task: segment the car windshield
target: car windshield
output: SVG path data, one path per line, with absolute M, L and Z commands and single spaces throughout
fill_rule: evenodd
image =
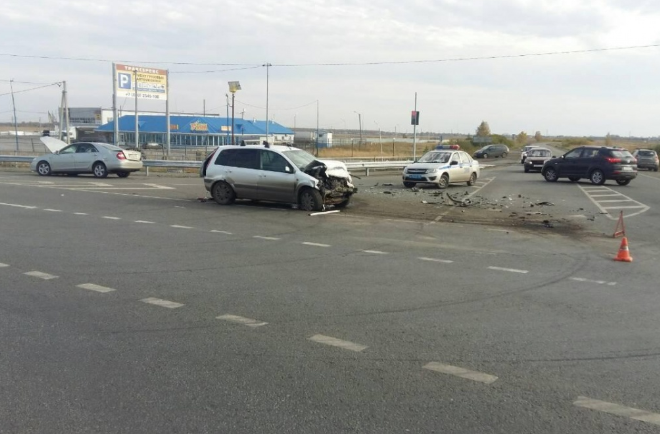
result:
M 532 149 L 530 152 L 530 156 L 537 157 L 545 157 L 550 155 L 550 151 L 549 150 L 541 149 Z
M 299 149 L 293 149 L 291 150 L 283 151 L 282 153 L 293 162 L 296 166 L 302 170 L 309 165 L 313 161 L 317 158 L 307 152 Z
M 447 163 L 451 157 L 451 153 L 445 152 L 428 152 L 417 161 L 423 163 Z

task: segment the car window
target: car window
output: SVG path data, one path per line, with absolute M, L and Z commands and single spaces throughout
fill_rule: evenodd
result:
M 75 144 L 64 148 L 59 151 L 59 154 L 70 154 L 75 153 L 79 145 Z
M 656 155 L 655 151 L 643 150 L 638 152 L 638 155 L 644 157 L 652 157 Z
M 451 158 L 451 162 L 454 162 L 459 163 L 460 161 L 458 153 L 454 153 Z
M 462 152 L 459 153 L 460 160 L 462 163 L 467 164 L 471 164 L 471 159 L 466 153 Z
M 97 152 L 97 150 L 93 145 L 89 144 L 79 144 L 76 153 L 92 153 Z
M 284 157 L 275 152 L 266 150 L 261 150 L 261 169 L 263 170 L 286 173 L 292 173 L 288 163 Z
M 230 149 L 226 150 L 223 150 L 218 157 L 215 164 L 219 165 L 244 168 L 257 169 L 259 168 L 259 150 L 253 149 Z
M 599 152 L 599 149 L 585 148 L 582 154 L 581 158 L 592 158 L 597 156 Z
M 628 158 L 632 157 L 632 153 L 631 155 L 630 152 L 626 150 L 610 150 L 609 153 L 611 156 L 619 158 Z
M 565 160 L 566 159 L 570 159 L 579 158 L 583 148 L 578 148 L 571 151 L 564 155 Z

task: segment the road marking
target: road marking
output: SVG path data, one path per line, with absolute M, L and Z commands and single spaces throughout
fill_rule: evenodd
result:
M 646 207 L 648 210 L 648 207 L 644 206 L 609 206 L 607 207 L 602 207 L 603 210 L 616 209 L 636 209 Z M 630 217 L 630 215 L 628 215 L 624 217 Z
M 211 230 L 212 233 L 220 233 L 230 235 L 232 235 L 232 233 L 230 232 L 219 230 Z
M 14 207 L 28 209 L 35 209 L 38 207 L 34 206 L 28 206 L 16 204 L 4 203 L 0 203 L 0 205 Z
M 501 232 L 505 232 L 508 233 L 509 231 L 510 230 L 500 229 L 487 229 L 487 231 Z
M 631 199 L 618 199 L 616 200 L 601 200 L 598 202 L 603 203 L 608 203 L 625 202 L 629 202 L 633 200 Z
M 173 228 L 186 229 L 193 229 L 193 227 L 180 225 L 171 225 L 169 226 Z
M 323 344 L 337 347 L 357 352 L 360 352 L 369 347 L 366 346 L 343 340 L 319 334 L 317 334 L 307 339 L 315 342 Z
M 261 236 L 253 236 L 253 238 L 266 240 L 270 240 L 274 241 L 276 240 L 280 240 L 280 238 L 273 237 Z
M 75 213 L 74 214 L 74 215 L 85 216 L 89 215 L 87 214 L 89 213 L 77 212 Z
M 30 271 L 23 274 L 30 276 L 39 278 L 45 280 L 49 280 L 53 279 L 58 278 L 58 276 L 52 275 L 50 274 L 37 271 Z
M 99 182 L 90 182 L 89 184 L 101 187 L 112 187 L 112 184 L 105 183 Z
M 422 367 L 426 369 L 467 379 L 488 384 L 495 382 L 499 378 L 495 376 L 450 365 L 448 365 L 436 362 L 431 362 Z
M 142 302 L 155 305 L 172 309 L 177 308 L 184 306 L 184 304 L 174 302 L 166 300 L 155 298 L 146 298 L 139 301 L 141 301 Z
M 309 246 L 322 247 L 331 247 L 331 245 L 319 243 L 307 242 L 302 242 L 301 244 Z
M 573 404 L 579 407 L 586 408 L 627 418 L 648 423 L 655 425 L 660 425 L 660 414 L 654 413 L 639 409 L 628 407 L 613 403 L 597 400 L 582 396 L 578 396 L 577 400 Z
M 52 212 L 62 212 L 61 210 L 57 209 L 43 209 L 43 211 Z
M 425 257 L 418 257 L 419 260 L 432 262 L 445 263 L 453 263 L 453 261 L 451 260 L 440 259 Z
M 488 269 L 500 271 L 503 271 L 517 273 L 525 274 L 528 273 L 528 270 L 523 270 L 508 268 L 499 267 L 489 266 Z
M 150 184 L 146 183 L 143 185 L 159 189 L 163 189 L 171 190 L 176 188 L 157 184 Z
M 37 183 L 42 184 L 54 184 L 54 182 L 50 181 L 37 181 Z
M 624 218 L 632 217 L 648 211 L 650 207 L 619 192 L 608 187 L 600 187 L 596 188 L 590 187 L 584 187 L 578 184 L 576 184 L 598 209 L 611 220 L 616 220 L 620 217 L 617 215 L 612 215 L 609 210 L 623 210 L 627 209 L 632 210 L 639 210 L 636 212 L 632 212 L 628 214 L 624 214 Z M 629 206 L 623 205 L 604 206 L 601 204 L 611 204 L 617 202 L 627 202 L 633 204 Z M 611 198 L 606 200 L 598 200 L 602 197 L 606 197 Z M 621 198 L 618 200 L 610 199 L 614 197 Z
M 9 266 L 9 265 L 4 263 L 0 263 L 0 268 L 10 267 Z
M 138 220 L 136 221 L 135 222 L 135 223 L 148 224 L 154 224 L 156 223 L 152 221 Z
M 102 216 L 103 219 L 118 220 L 119 220 L 122 218 L 110 216 Z
M 570 281 L 571 280 L 582 282 L 592 283 L 610 285 L 608 286 L 613 286 L 617 284 L 616 282 L 609 282 L 605 281 L 588 279 L 584 278 L 574 277 L 569 277 Z
M 366 253 L 375 254 L 384 255 L 389 253 L 387 252 L 375 250 L 362 250 L 362 252 Z
M 98 292 L 103 293 L 105 293 L 115 291 L 115 289 L 98 285 L 91 283 L 88 283 L 84 284 L 80 284 L 76 287 L 80 288 Z
M 224 314 L 215 318 L 227 321 L 242 324 L 254 328 L 266 325 L 269 323 L 252 319 L 230 314 Z

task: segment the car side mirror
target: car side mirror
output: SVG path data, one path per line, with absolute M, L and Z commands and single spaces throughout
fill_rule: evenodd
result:
M 285 172 L 288 173 L 292 173 L 292 169 L 291 167 L 287 165 L 286 167 L 285 165 Z
M 61 151 L 57 150 L 53 153 L 55 154 L 59 154 L 60 152 Z
M 563 159 L 566 157 L 563 155 L 559 158 Z
M 451 161 L 450 164 L 451 165 L 449 166 L 458 165 L 458 161 Z

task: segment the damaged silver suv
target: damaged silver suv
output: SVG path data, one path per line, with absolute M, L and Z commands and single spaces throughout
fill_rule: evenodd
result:
M 276 145 L 272 146 L 222 146 L 207 157 L 200 169 L 200 177 L 204 177 L 204 186 L 218 204 L 225 205 L 231 204 L 237 199 L 248 199 L 297 204 L 299 208 L 308 211 L 318 211 L 331 204 L 338 208 L 346 207 L 357 190 L 353 185 L 351 177 L 344 163 L 331 160 L 319 160 L 312 155 L 298 148 Z

